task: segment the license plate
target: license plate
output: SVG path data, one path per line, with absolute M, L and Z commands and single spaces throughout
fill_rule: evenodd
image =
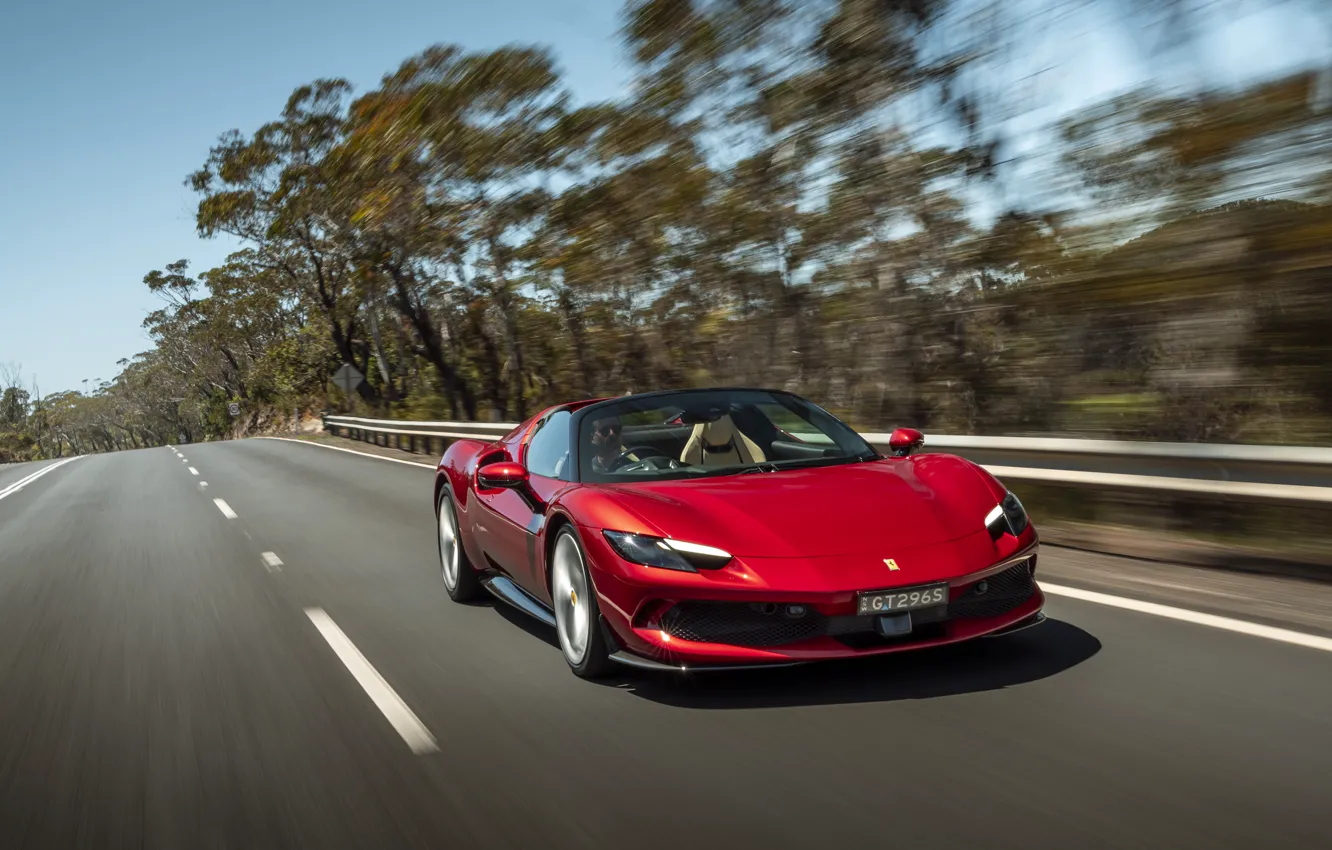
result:
M 864 615 L 903 612 L 947 604 L 949 597 L 949 586 L 947 583 L 857 594 L 857 614 Z

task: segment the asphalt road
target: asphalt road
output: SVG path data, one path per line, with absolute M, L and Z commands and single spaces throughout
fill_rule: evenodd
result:
M 451 604 L 438 578 L 428 470 L 290 442 L 250 440 L 165 449 L 86 457 L 54 469 L 0 500 L 0 841 L 5 848 L 652 848 L 706 847 L 1271 848 L 1332 846 L 1328 809 L 1332 756 L 1332 653 L 1063 597 L 1051 598 L 1048 624 L 1001 640 L 862 662 L 672 681 L 637 672 L 605 685 L 570 676 L 548 631 L 503 608 Z M 1273 579 L 1246 578 L 1214 604 L 1242 608 L 1245 594 L 1267 595 L 1266 620 L 1282 620 L 1282 598 L 1299 612 L 1299 593 Z M 383 679 L 358 680 L 306 610 L 322 610 Z M 1049 581 L 1096 583 L 1097 567 L 1047 549 L 1042 565 Z M 414 753 L 387 716 L 419 720 L 435 745 Z M 0 468 L 0 492 L 39 467 Z

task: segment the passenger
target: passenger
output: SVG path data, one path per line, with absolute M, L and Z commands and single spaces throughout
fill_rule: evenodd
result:
M 625 448 L 621 440 L 622 427 L 618 416 L 608 416 L 593 421 L 591 438 L 592 450 L 592 467 L 594 471 L 602 473 L 611 472 L 624 463 L 637 462 L 638 458 L 631 453 L 617 462 Z

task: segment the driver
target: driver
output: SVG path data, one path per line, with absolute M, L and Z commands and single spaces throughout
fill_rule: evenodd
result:
M 593 421 L 591 438 L 592 448 L 592 467 L 595 471 L 604 473 L 613 471 L 622 463 L 636 462 L 640 459 L 631 453 L 621 458 L 625 449 L 621 440 L 621 424 L 618 416 L 611 415 Z M 620 457 L 620 463 L 616 462 Z

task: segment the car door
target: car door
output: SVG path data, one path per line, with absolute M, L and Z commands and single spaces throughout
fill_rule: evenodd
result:
M 569 477 L 571 411 L 557 409 L 536 424 L 519 454 L 518 460 L 527 468 L 530 479 L 528 490 L 477 490 L 478 498 L 493 518 L 488 524 L 487 553 L 513 580 L 542 600 L 546 598 L 544 581 L 537 575 L 535 541 L 544 520 L 544 503 Z

